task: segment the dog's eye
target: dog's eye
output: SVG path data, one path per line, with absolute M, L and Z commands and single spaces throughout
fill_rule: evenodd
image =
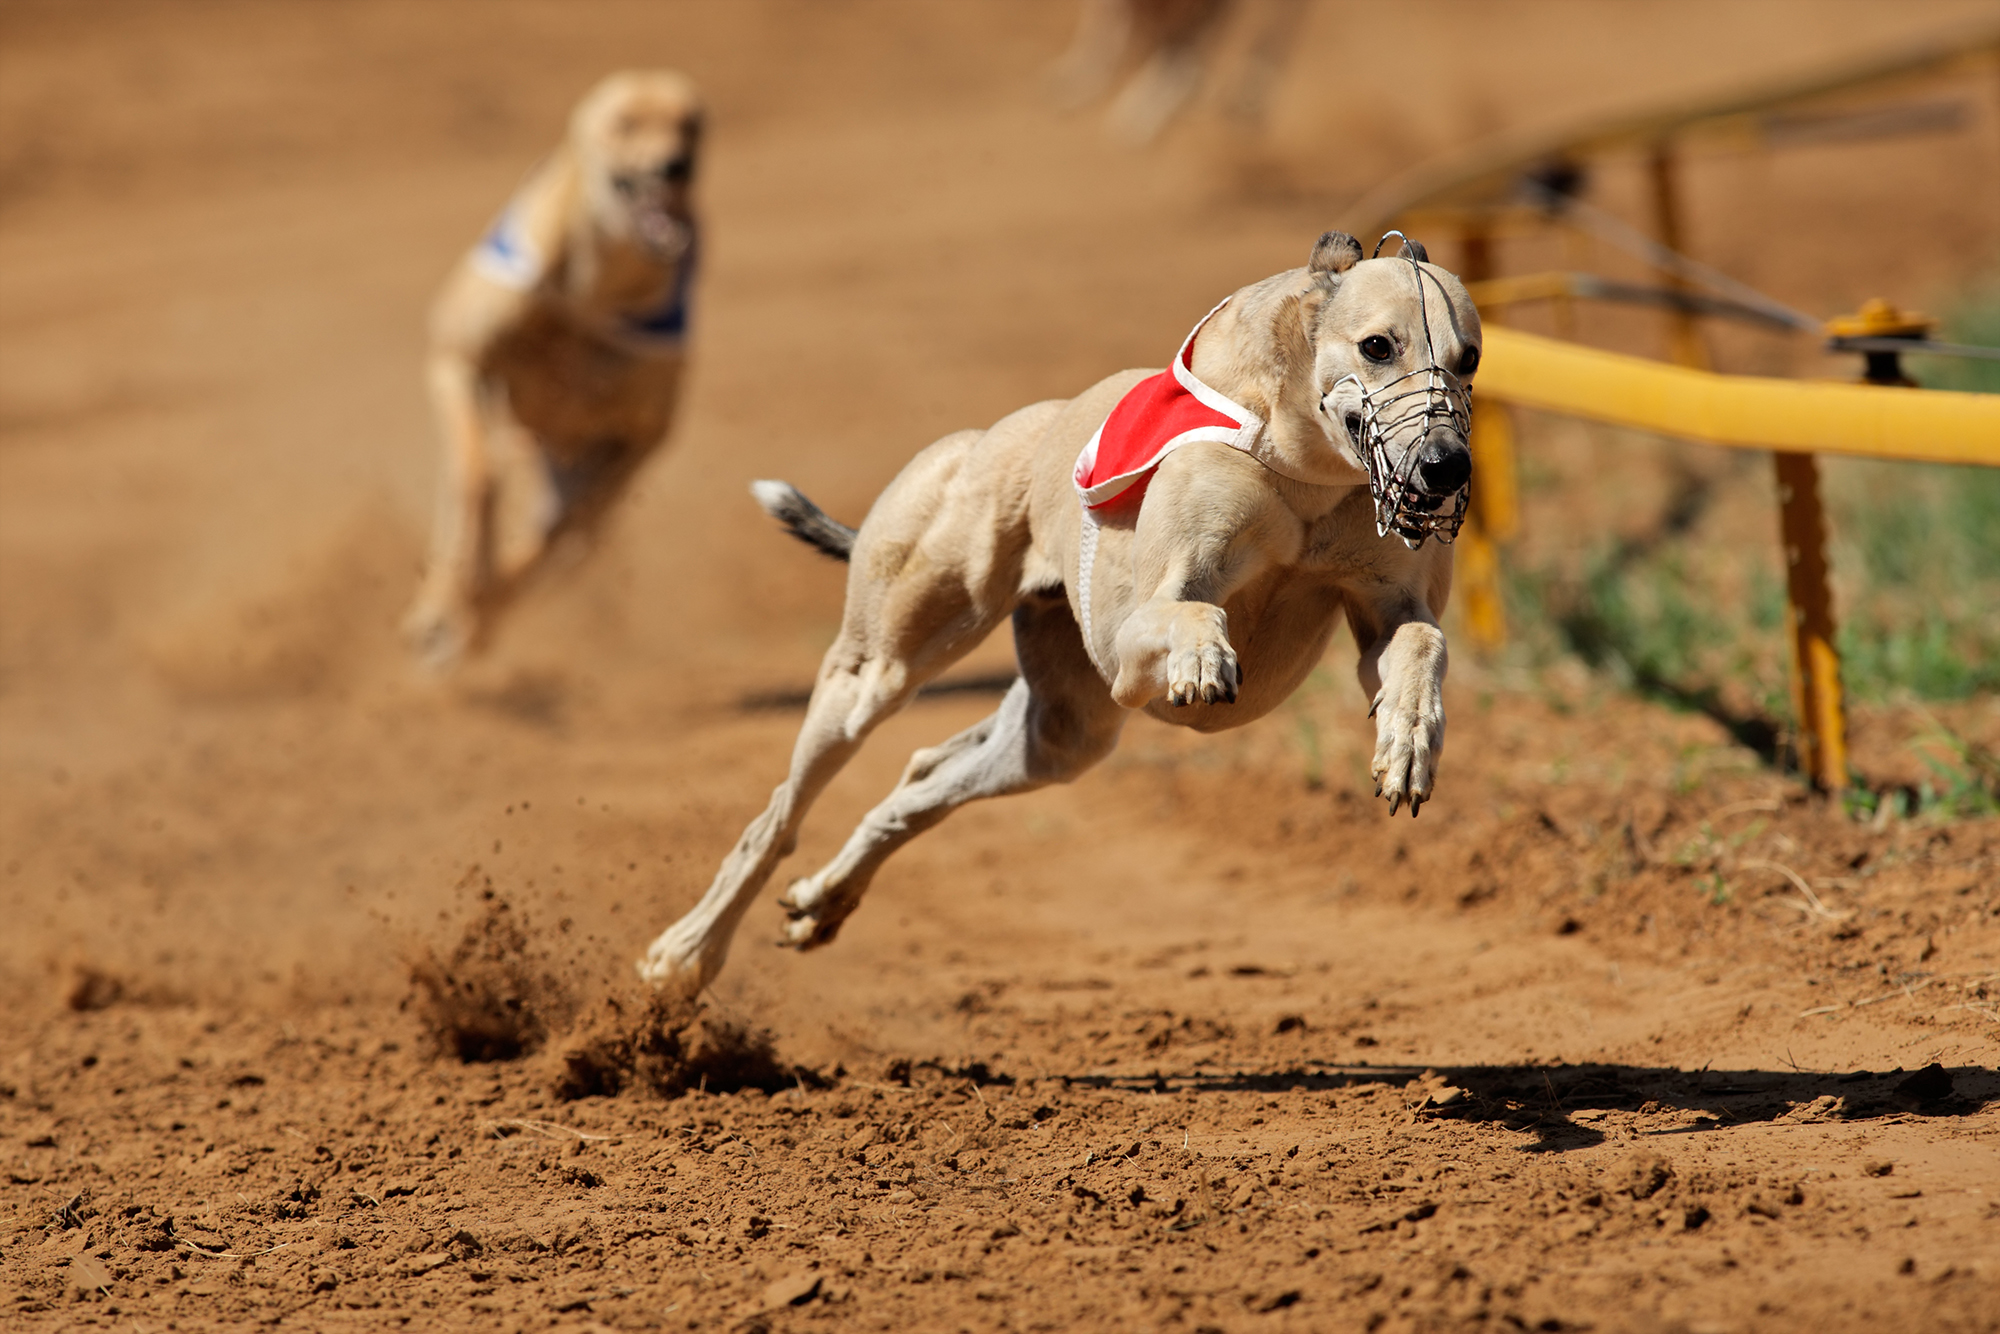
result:
M 1380 335 L 1373 335 L 1362 340 L 1359 345 L 1362 354 L 1372 361 L 1383 362 L 1390 360 L 1394 353 L 1393 345 L 1387 337 Z
M 1459 361 L 1458 374 L 1462 377 L 1469 377 L 1476 372 L 1480 363 L 1480 350 L 1477 346 L 1466 347 Z

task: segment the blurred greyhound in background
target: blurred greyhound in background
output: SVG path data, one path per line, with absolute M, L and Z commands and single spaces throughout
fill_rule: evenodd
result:
M 1469 390 L 1481 348 L 1481 321 L 1463 286 L 1407 241 L 1402 256 L 1364 261 L 1353 237 L 1327 232 L 1304 266 L 1238 290 L 1195 327 L 1168 372 L 1121 372 L 1068 401 L 1046 401 L 931 444 L 888 485 L 857 532 L 831 519 L 784 482 L 757 482 L 758 501 L 808 543 L 851 563 L 843 624 L 819 671 L 788 775 L 727 857 L 703 899 L 653 943 L 639 970 L 651 980 L 697 992 L 719 972 L 742 914 L 794 843 L 810 806 L 878 724 L 908 703 L 922 686 L 1012 618 L 1020 675 L 994 715 L 911 759 L 901 781 L 827 866 L 788 888 L 786 943 L 805 949 L 831 941 L 889 855 L 964 803 L 1072 780 L 1110 753 L 1131 710 L 1204 732 L 1243 726 L 1279 706 L 1314 668 L 1343 616 L 1360 646 L 1359 675 L 1377 727 L 1372 772 L 1392 809 L 1429 800 L 1444 737 L 1446 646 L 1439 624 L 1451 583 L 1450 551 L 1470 493 Z
M 478 644 L 496 616 L 565 534 L 588 537 L 669 428 L 679 394 L 698 236 L 690 199 L 702 126 L 702 106 L 690 81 L 673 72 L 622 72 L 601 80 L 573 110 L 565 143 L 530 175 L 482 239 L 453 270 L 432 311 L 428 379 L 443 446 L 443 466 L 429 564 L 403 628 L 413 650 L 431 667 L 448 668 Z
M 1111 92 L 1104 123 L 1115 138 L 1136 146 L 1151 142 L 1204 93 L 1204 86 L 1220 81 L 1218 108 L 1241 129 L 1261 123 L 1281 71 L 1295 48 L 1310 0 L 1081 0 L 1078 25 L 1070 45 L 1049 71 L 1049 90 L 1061 108 L 1074 111 Z

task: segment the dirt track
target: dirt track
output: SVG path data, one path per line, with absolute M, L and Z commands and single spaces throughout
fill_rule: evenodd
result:
M 1365 799 L 1366 726 L 1344 643 L 1292 706 L 1244 733 L 1203 740 L 1136 723 L 1117 757 L 1076 787 L 968 810 L 893 862 L 834 949 L 803 957 L 767 949 L 776 910 L 754 910 L 715 1002 L 691 1093 L 563 1099 L 564 1058 L 619 999 L 638 946 L 691 900 L 781 770 L 797 715 L 767 702 L 808 681 L 838 614 L 839 572 L 772 533 L 742 492 L 750 476 L 783 475 L 847 518 L 926 440 L 1162 355 L 1219 293 L 1290 263 L 1387 164 L 1477 128 L 1569 113 L 1838 52 L 1986 5 L 1631 5 L 1617 34 L 1559 4 L 1518 6 L 1514 24 L 1423 6 L 1408 21 L 1453 36 L 1418 73 L 1371 66 L 1339 86 L 1302 74 L 1342 61 L 1342 10 L 1313 8 L 1265 136 L 1246 147 L 1206 120 L 1137 155 L 1040 106 L 1036 77 L 1067 37 L 1070 5 L 116 5 L 117 21 L 21 2 L 0 13 L 0 1004 L 0 1324 L 195 1329 L 261 1320 L 311 1328 L 2000 1329 L 2000 827 L 1844 821 L 1700 719 L 1637 703 L 1580 674 L 1453 663 L 1451 743 L 1438 800 L 1412 825 Z M 647 61 L 687 67 L 715 101 L 694 390 L 676 437 L 592 559 L 549 580 L 454 686 L 413 681 L 391 636 L 419 551 L 434 453 L 416 371 L 427 294 L 598 72 Z M 1962 137 L 1702 167 L 1708 256 L 1814 310 L 1882 291 L 1920 304 L 2000 243 L 2000 195 L 1962 160 L 2000 142 L 1990 107 Z M 551 1035 L 521 1060 L 464 1064 L 441 1054 L 411 969 L 496 916 L 525 923 L 511 982 Z M 794 865 L 826 857 L 910 753 L 992 707 L 972 691 L 923 701 L 883 729 L 817 812 Z M 1856 719 L 1861 766 L 1899 774 L 1917 719 L 1886 709 Z M 743 1075 L 727 1024 L 774 1035 L 761 1089 L 715 1092 Z M 1886 248 L 1859 278 L 1849 258 L 1889 230 L 1945 243 Z M 1559 532 L 1574 496 L 1531 496 L 1530 525 Z M 2000 714 L 1984 699 L 1948 716 L 1993 743 Z M 1006 670 L 996 641 L 954 675 Z

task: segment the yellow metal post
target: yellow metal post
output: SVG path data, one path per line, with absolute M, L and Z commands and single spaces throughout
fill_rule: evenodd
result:
M 1456 575 L 1463 591 L 1466 628 L 1476 648 L 1492 652 L 1506 643 L 1506 623 L 1501 585 L 1498 544 L 1510 540 L 1518 529 L 1516 454 L 1511 411 L 1504 403 L 1473 396 L 1470 445 L 1474 463 L 1472 501 L 1465 524 L 1457 540 L 1458 552 Z
M 1472 404 L 1469 445 L 1474 463 L 1470 510 L 1457 540 L 1455 576 L 1464 603 L 1466 629 L 1476 649 L 1489 652 L 1505 645 L 1506 633 L 1498 544 L 1510 540 L 1518 528 L 1518 480 L 1511 411 L 1503 404 L 1475 396 Z M 1494 267 L 1490 232 L 1476 220 L 1463 234 L 1460 275 L 1468 284 L 1490 279 Z M 1497 311 L 1482 313 L 1483 322 L 1497 322 Z
M 1817 461 L 1812 454 L 1779 452 L 1774 455 L 1780 503 L 1781 535 L 1786 560 L 1794 706 L 1800 729 L 1800 765 L 1822 791 L 1839 792 L 1847 786 L 1848 774 L 1840 662 L 1833 643 L 1835 630 L 1825 548 L 1826 532 L 1819 491 Z
M 1677 158 L 1670 142 L 1663 140 L 1653 145 L 1649 163 L 1657 239 L 1669 249 L 1684 253 L 1685 246 L 1682 232 Z M 1670 314 L 1670 359 L 1677 364 L 1701 370 L 1712 369 L 1712 363 L 1693 313 L 1677 309 Z M 1668 288 L 1682 293 L 1689 290 L 1686 282 L 1677 274 L 1667 273 L 1662 276 Z

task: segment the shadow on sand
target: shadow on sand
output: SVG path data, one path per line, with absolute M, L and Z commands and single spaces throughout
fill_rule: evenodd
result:
M 1411 1111 L 1420 1118 L 1500 1124 L 1538 1136 L 1530 1151 L 1557 1152 L 1590 1147 L 1606 1139 L 1602 1131 L 1573 1119 L 1578 1113 L 1596 1110 L 1696 1113 L 1691 1122 L 1639 1132 L 1648 1135 L 1683 1135 L 1797 1115 L 1806 1120 L 1857 1122 L 1897 1116 L 1956 1117 L 1972 1114 L 2000 1099 L 2000 1073 L 1988 1068 L 1929 1065 L 1920 1070 L 1828 1072 L 1694 1069 L 1601 1064 L 1434 1067 L 1312 1064 L 1273 1073 L 1204 1071 L 1123 1075 L 1089 1074 L 1063 1076 L 1067 1085 L 1088 1088 L 1193 1093 L 1322 1091 L 1371 1085 L 1398 1087 L 1441 1078 L 1447 1087 L 1427 1094 Z
M 920 688 L 917 695 L 919 700 L 955 695 L 976 694 L 1003 695 L 1011 688 L 1018 674 L 1008 671 L 934 681 Z M 779 689 L 745 694 L 738 699 L 737 706 L 742 711 L 751 712 L 804 710 L 811 699 L 810 687 Z

